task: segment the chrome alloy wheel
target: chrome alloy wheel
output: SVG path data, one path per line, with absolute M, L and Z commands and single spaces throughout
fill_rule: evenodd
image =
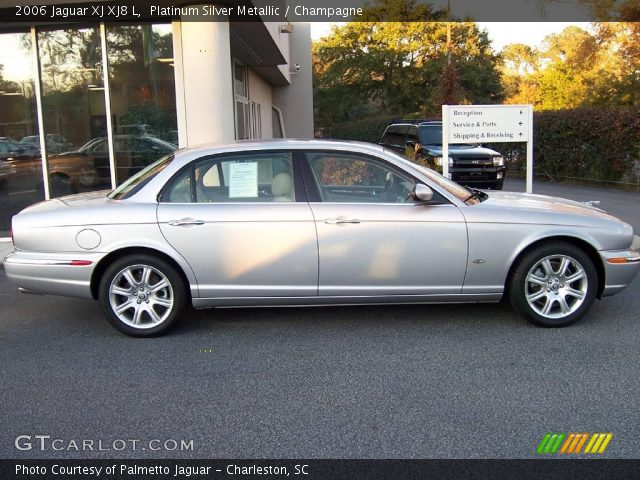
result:
M 170 314 L 174 303 L 174 296 L 171 284 L 165 275 L 156 268 L 148 265 L 139 264 L 126 267 L 115 276 L 109 287 L 109 299 L 111 308 L 116 316 L 125 324 L 138 329 L 145 329 L 154 327 L 165 321 Z
M 566 255 L 552 255 L 539 260 L 530 270 L 527 275 L 525 285 L 525 294 L 528 304 L 537 314 L 550 319 L 561 319 L 575 312 L 583 303 L 587 295 L 588 283 L 587 275 L 582 265 L 575 259 Z

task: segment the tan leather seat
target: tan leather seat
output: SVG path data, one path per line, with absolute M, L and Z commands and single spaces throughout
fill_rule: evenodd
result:
M 294 190 L 292 177 L 287 173 L 279 173 L 273 178 L 271 186 L 271 194 L 272 192 L 274 202 L 293 202 L 294 200 L 293 196 Z

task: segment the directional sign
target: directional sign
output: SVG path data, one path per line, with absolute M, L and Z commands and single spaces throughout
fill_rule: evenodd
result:
M 529 111 L 531 105 L 458 105 L 456 106 L 448 106 L 448 143 L 486 143 L 509 142 L 529 142 L 530 118 Z
M 449 143 L 460 144 L 471 143 L 526 142 L 526 192 L 531 194 L 533 186 L 533 105 L 442 105 L 442 111 L 443 124 L 442 135 L 443 145 L 442 158 L 449 158 Z M 453 178 L 449 174 L 448 161 L 442 161 L 443 173 L 446 177 Z

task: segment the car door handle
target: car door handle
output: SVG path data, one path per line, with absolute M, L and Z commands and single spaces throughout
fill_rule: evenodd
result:
M 182 219 L 178 220 L 172 220 L 167 223 L 171 226 L 178 226 L 197 225 L 202 225 L 205 223 L 204 220 Z
M 325 224 L 358 224 L 362 222 L 358 219 L 349 219 L 345 217 L 340 217 L 336 218 L 332 218 L 323 220 Z

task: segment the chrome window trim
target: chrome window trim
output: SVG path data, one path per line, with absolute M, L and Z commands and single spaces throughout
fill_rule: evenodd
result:
M 455 207 L 455 205 L 448 203 L 447 204 L 439 203 L 430 204 L 427 202 L 401 203 L 385 202 L 386 203 L 370 202 L 307 202 L 311 205 L 338 205 L 336 206 L 345 205 L 360 205 L 365 206 L 369 205 L 390 206 L 418 207 Z
M 221 205 L 250 205 L 254 206 L 275 205 L 283 205 L 287 206 L 293 205 L 308 204 L 308 202 L 299 202 L 295 201 L 287 202 L 170 202 L 158 201 L 158 205 Z

